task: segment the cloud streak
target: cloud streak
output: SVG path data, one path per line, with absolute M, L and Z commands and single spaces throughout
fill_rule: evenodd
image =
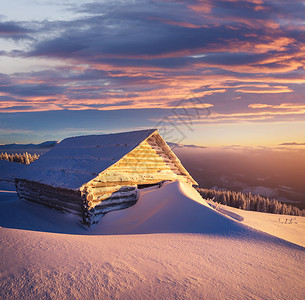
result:
M 180 1 L 129 0 L 125 1 L 106 1 L 79 3 L 64 7 L 70 17 L 66 19 L 53 17 L 49 20 L 0 20 L 0 40 L 7 46 L 0 50 L 1 64 L 9 63 L 14 57 L 29 68 L 21 68 L 10 74 L 3 72 L 0 76 L 0 113 L 32 112 L 73 110 L 78 111 L 86 110 L 97 111 L 155 109 L 167 111 L 172 109 L 191 92 L 201 103 L 205 103 L 213 112 L 210 117 L 197 123 L 250 122 L 281 122 L 304 118 L 305 100 L 303 95 L 305 88 L 305 45 L 304 24 L 305 6 L 303 1 L 285 1 L 241 0 L 219 1 L 202 0 Z

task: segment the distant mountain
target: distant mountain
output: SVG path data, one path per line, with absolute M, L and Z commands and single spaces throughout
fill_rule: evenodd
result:
M 8 144 L 0 145 L 0 149 L 2 150 L 19 149 L 24 149 L 22 150 L 31 149 L 39 149 L 50 148 L 54 147 L 57 143 L 57 141 L 48 141 L 38 144 L 18 144 L 14 143 L 12 144 Z
M 281 143 L 280 146 L 305 146 L 305 143 L 300 143 L 292 142 L 288 142 L 286 143 Z
M 192 145 L 187 145 L 175 143 L 169 142 L 166 143 L 172 148 L 208 148 L 204 146 Z
M 32 144 L 34 143 L 26 144 L 18 144 L 14 143 L 12 144 L 8 144 L 0 145 L 0 150 L 23 149 L 23 150 L 30 149 L 37 149 L 52 148 L 59 142 L 55 141 L 48 141 L 38 144 Z M 191 145 L 187 145 L 169 142 L 166 143 L 172 148 L 208 148 L 204 146 Z
M 55 141 L 48 141 L 38 144 L 37 145 L 38 148 L 50 148 L 56 146 L 56 144 L 59 142 Z

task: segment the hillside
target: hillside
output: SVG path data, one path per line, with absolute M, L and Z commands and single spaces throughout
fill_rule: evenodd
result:
M 10 144 L 6 144 L 0 145 L 0 151 L 5 150 L 13 150 L 20 149 L 24 150 L 29 149 L 37 149 L 46 148 L 50 148 L 54 147 L 57 143 L 57 141 L 46 141 L 39 144 L 32 144 L 34 143 L 26 144 L 15 144 L 17 143 Z
M 109 213 L 94 227 L 89 230 L 81 226 L 73 215 L 64 214 L 35 204 L 18 200 L 16 193 L 0 192 L 0 202 L 1 272 L 0 299 L 83 299 L 132 299 L 136 298 L 149 299 L 170 299 L 201 298 L 216 299 L 225 298 L 302 299 L 305 271 L 305 248 L 296 245 L 244 225 L 236 220 L 237 208 L 232 215 L 235 219 L 214 210 L 204 201 L 194 189 L 178 182 L 166 184 L 160 189 L 143 190 L 136 205 L 127 209 Z M 268 214 L 259 213 L 258 223 L 269 218 Z M 304 223 L 298 222 L 302 234 Z
M 42 154 L 48 151 L 54 147 L 57 143 L 56 141 L 48 141 L 38 144 L 32 144 L 34 143 L 28 144 L 4 144 L 0 145 L 0 153 L 5 152 L 9 154 L 16 153 L 20 153 L 27 152 L 32 154 L 36 153 L 38 154 Z

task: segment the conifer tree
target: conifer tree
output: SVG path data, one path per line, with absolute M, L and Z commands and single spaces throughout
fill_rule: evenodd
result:
M 223 191 L 213 190 L 198 188 L 199 192 L 204 199 L 214 199 L 214 201 L 226 205 L 247 210 L 280 214 L 286 214 L 298 216 L 305 216 L 305 209 L 301 210 L 296 207 L 282 203 L 274 199 L 270 199 L 266 197 L 262 197 L 258 195 L 253 195 L 250 193 L 245 194 L 241 192 L 237 193 L 233 191 Z

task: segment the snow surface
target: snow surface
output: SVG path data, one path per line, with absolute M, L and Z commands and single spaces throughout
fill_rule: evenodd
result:
M 194 189 L 183 183 L 175 182 L 164 185 L 161 189 L 142 191 L 136 205 L 124 210 L 108 213 L 94 228 L 86 229 L 79 224 L 75 216 L 58 212 L 32 203 L 18 200 L 17 195 L 12 193 L 0 193 L 0 258 L 0 299 L 180 299 L 303 299 L 305 283 L 305 248 L 296 245 L 246 226 L 241 223 L 210 208 Z M 268 214 L 258 213 L 262 219 L 269 218 Z
M 305 217 L 264 213 L 253 211 L 248 211 L 227 206 L 220 204 L 218 209 L 221 213 L 241 221 L 241 223 L 251 227 L 286 240 L 288 241 L 304 247 L 305 249 Z M 208 201 L 214 208 L 216 206 L 214 202 Z
M 0 181 L 6 181 L 13 182 L 15 181 L 15 177 L 19 175 L 24 169 L 28 167 L 28 165 L 20 164 L 15 162 L 11 162 L 3 160 L 0 160 Z
M 79 188 L 85 183 L 93 179 L 100 173 L 109 167 L 131 151 L 157 130 L 155 129 L 136 131 L 113 134 L 93 135 L 73 137 L 65 139 L 55 146 L 54 148 L 43 155 L 37 160 L 30 164 L 24 173 L 19 177 L 21 178 L 39 182 L 59 187 L 75 189 Z

